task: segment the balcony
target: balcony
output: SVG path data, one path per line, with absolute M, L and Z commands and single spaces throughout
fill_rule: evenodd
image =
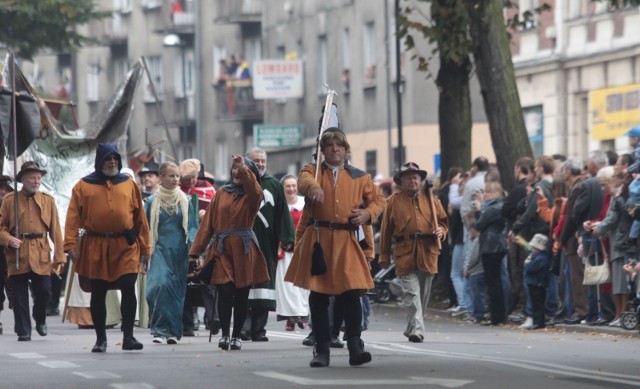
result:
M 128 36 L 128 29 L 127 22 L 119 13 L 114 13 L 112 18 L 108 18 L 104 20 L 104 28 L 103 41 L 110 46 L 119 46 L 127 44 Z
M 239 79 L 233 79 L 213 84 L 216 91 L 217 113 L 217 118 L 222 121 L 263 120 L 263 100 L 257 100 L 253 98 L 253 88 L 251 80 Z
M 213 22 L 222 24 L 243 23 L 261 23 L 262 6 L 263 0 L 237 0 L 233 1 L 223 0 L 217 0 L 217 6 L 218 14 Z

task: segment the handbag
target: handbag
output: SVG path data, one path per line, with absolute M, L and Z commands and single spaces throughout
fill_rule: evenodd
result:
M 598 285 L 610 282 L 611 278 L 610 274 L 609 265 L 607 258 L 606 253 L 604 253 L 604 245 L 602 245 L 603 249 L 604 256 L 603 265 L 597 265 L 598 261 L 598 250 L 593 249 L 597 242 L 602 242 L 599 240 L 594 240 L 591 245 L 590 252 L 595 252 L 595 261 L 596 265 L 591 265 L 588 260 L 585 264 L 584 274 L 583 285 Z

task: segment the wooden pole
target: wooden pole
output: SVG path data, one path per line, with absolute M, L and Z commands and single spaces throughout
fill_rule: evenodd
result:
M 428 194 L 432 216 L 434 227 L 436 229 L 437 229 L 439 225 L 438 223 L 438 219 L 435 205 L 433 192 L 431 186 L 427 182 L 428 191 L 427 195 Z M 438 249 L 442 249 L 442 245 L 441 240 L 436 234 L 436 240 Z
M 9 147 L 10 157 L 12 153 L 14 168 L 14 174 L 16 177 L 18 172 L 17 163 L 17 137 L 16 96 L 16 91 L 15 74 L 16 70 L 14 53 L 10 51 L 9 55 L 10 61 L 11 85 L 11 111 L 12 109 L 11 115 L 12 119 L 11 121 L 12 145 Z M 19 193 L 17 189 L 17 180 L 14 181 L 14 205 L 15 225 L 14 236 L 19 239 Z M 19 258 L 20 250 L 18 246 L 15 250 L 16 259 L 15 260 L 16 270 L 19 270 Z

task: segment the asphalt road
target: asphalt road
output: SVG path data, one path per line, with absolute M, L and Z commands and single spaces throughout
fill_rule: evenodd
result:
M 0 389 L 25 388 L 278 388 L 309 386 L 340 387 L 364 386 L 371 387 L 516 388 L 603 388 L 640 387 L 640 339 L 635 332 L 575 326 L 535 331 L 520 331 L 515 326 L 489 327 L 460 323 L 437 311 L 428 315 L 426 341 L 420 344 L 409 343 L 402 334 L 405 325 L 403 311 L 395 306 L 374 307 L 369 328 L 363 335 L 367 350 L 373 354 L 373 362 L 362 367 L 349 367 L 347 349 L 332 349 L 331 366 L 325 369 L 308 368 L 312 350 L 300 344 L 309 330 L 284 332 L 284 324 L 271 317 L 268 327 L 269 342 L 261 343 L 244 342 L 242 351 L 222 351 L 216 348 L 218 336 L 209 344 L 207 331 L 200 330 L 197 337 L 185 338 L 177 345 L 153 344 L 148 330 L 136 328 L 136 336 L 146 347 L 140 352 L 121 351 L 121 332 L 117 329 L 108 330 L 109 346 L 106 354 L 92 354 L 90 350 L 95 340 L 93 330 L 79 330 L 74 325 L 60 323 L 60 317 L 48 318 L 49 336 L 41 337 L 34 331 L 31 342 L 19 342 L 12 332 L 13 322 L 11 311 L 2 311 L 4 334 L 0 336 Z

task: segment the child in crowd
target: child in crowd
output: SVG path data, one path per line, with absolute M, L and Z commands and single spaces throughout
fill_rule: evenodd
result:
M 533 325 L 530 329 L 540 329 L 545 328 L 545 312 L 546 290 L 549 278 L 550 268 L 550 257 L 547 249 L 549 238 L 542 234 L 535 234 L 529 244 L 531 248 L 531 253 L 524 263 L 524 279 L 528 288 L 533 310 Z

